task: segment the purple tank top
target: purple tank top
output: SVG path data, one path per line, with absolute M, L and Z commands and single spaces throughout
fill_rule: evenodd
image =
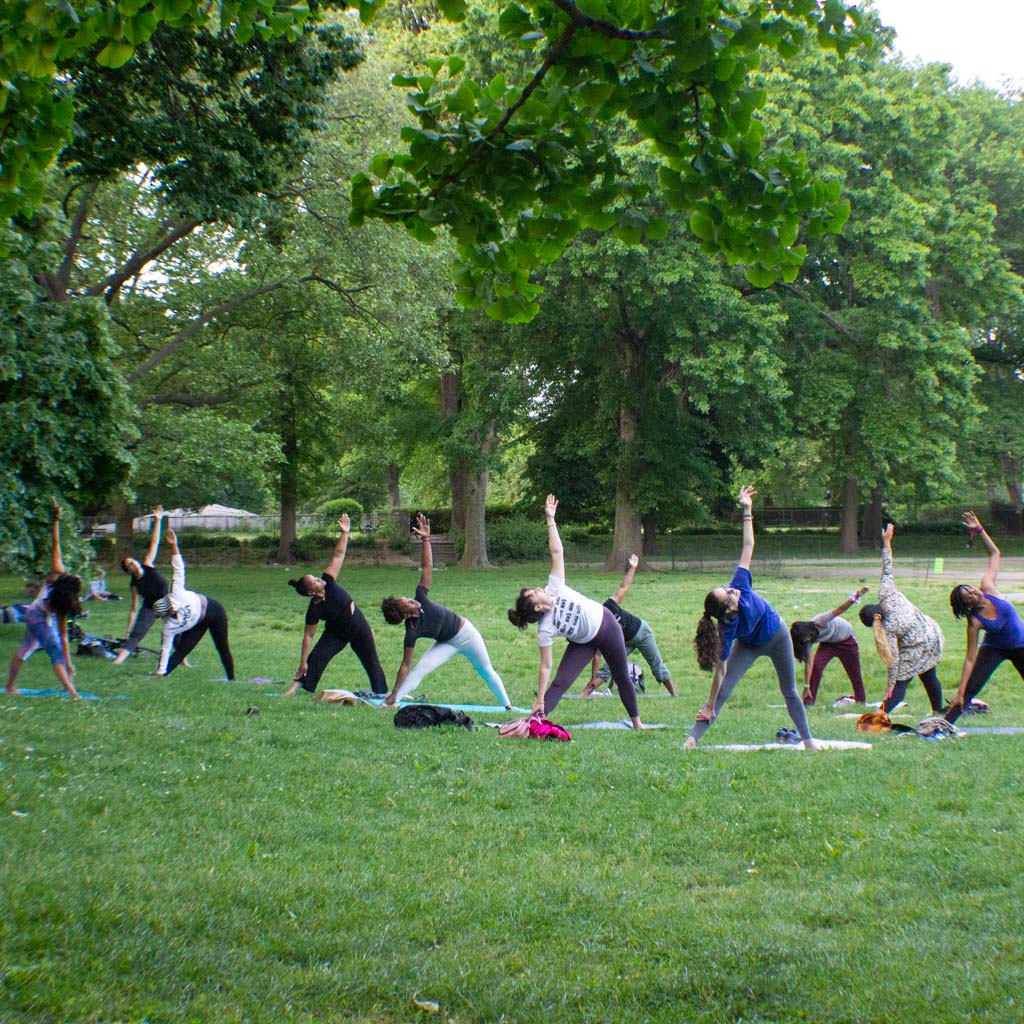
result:
M 986 593 L 987 598 L 996 609 L 996 618 L 987 619 L 973 613 L 972 618 L 985 632 L 983 645 L 1003 650 L 1024 647 L 1024 622 L 1012 604 L 1006 600 Z

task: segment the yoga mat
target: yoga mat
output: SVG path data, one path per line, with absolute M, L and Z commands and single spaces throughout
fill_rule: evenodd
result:
M 453 710 L 478 713 L 509 713 L 502 706 L 473 704 L 458 704 L 433 701 L 403 701 L 398 704 L 403 707 L 429 704 L 430 706 L 443 707 Z M 377 699 L 360 698 L 361 703 L 380 708 L 383 704 L 383 698 Z M 530 708 L 512 707 L 512 712 L 522 715 L 530 713 Z
M 763 744 L 724 744 L 698 745 L 697 749 L 712 750 L 741 751 L 786 750 L 804 751 L 803 743 L 795 744 L 767 743 Z M 869 743 L 856 741 L 816 739 L 822 748 L 828 750 L 870 750 L 873 746 Z
M 30 697 L 46 697 L 55 696 L 69 698 L 67 691 L 62 688 L 30 689 L 21 687 L 19 695 Z M 89 700 L 112 699 L 128 699 L 127 695 L 99 695 L 83 692 L 79 692 L 80 698 Z M 14 694 L 7 694 L 8 697 L 19 696 Z
M 568 729 L 593 729 L 614 730 L 625 729 L 632 730 L 632 723 L 628 719 L 616 721 L 598 721 L 570 724 L 563 726 Z M 671 728 L 670 724 L 666 723 L 645 723 L 645 728 L 649 730 L 654 729 Z
M 1016 726 L 977 726 L 975 727 L 959 727 L 961 732 L 969 735 L 978 734 L 1018 735 L 1024 733 L 1024 727 Z

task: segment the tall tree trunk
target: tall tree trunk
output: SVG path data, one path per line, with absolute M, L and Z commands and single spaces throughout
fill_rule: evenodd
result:
M 121 497 L 114 499 L 113 505 L 115 525 L 115 538 L 114 563 L 119 566 L 124 558 L 133 556 L 133 518 L 131 506 Z
M 635 476 L 635 462 L 639 431 L 639 418 L 637 408 L 624 402 L 620 405 L 619 428 L 620 453 L 615 498 L 615 515 L 612 548 L 604 567 L 605 571 L 612 572 L 624 571 L 629 554 L 640 553 L 642 546 L 640 509 L 633 492 Z
M 469 484 L 466 473 L 461 465 L 451 465 L 449 472 L 451 503 L 451 528 L 465 532 L 467 519 L 467 499 Z M 442 372 L 440 380 L 440 411 L 443 420 L 454 420 L 461 410 L 461 372 L 454 363 L 451 368 Z
M 882 495 L 880 490 L 876 488 L 871 491 L 871 497 L 864 508 L 860 538 L 861 547 L 880 549 L 881 545 L 882 513 Z
M 844 481 L 841 499 L 841 510 L 840 552 L 844 554 L 855 554 L 859 549 L 859 539 L 858 526 L 860 506 L 860 495 L 858 482 L 855 478 L 849 477 Z
M 286 416 L 283 423 L 282 437 L 282 449 L 285 460 L 281 467 L 280 476 L 280 531 L 279 544 L 275 559 L 278 563 L 290 563 L 293 559 L 292 548 L 297 536 L 297 520 L 299 461 L 299 445 L 298 436 L 292 417 Z
M 647 557 L 656 555 L 658 550 L 657 537 L 657 526 L 656 513 L 651 511 L 641 514 L 641 521 L 643 534 L 642 547 L 642 556 Z
M 489 471 L 485 468 L 478 472 L 466 474 L 466 492 L 464 528 L 464 550 L 459 565 L 465 568 L 492 568 L 487 551 L 485 514 L 487 489 L 489 480 Z M 481 451 L 485 457 L 493 451 L 496 445 L 496 425 L 492 422 L 487 425 Z
M 397 509 L 400 505 L 400 468 L 396 463 L 390 463 L 386 469 L 389 504 L 390 509 Z

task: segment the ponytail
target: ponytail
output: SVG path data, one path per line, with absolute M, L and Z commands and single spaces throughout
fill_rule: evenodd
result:
M 306 589 L 302 578 L 287 581 L 289 586 L 293 587 L 300 596 L 307 597 L 311 596 Z
M 887 668 L 892 668 L 896 660 L 888 634 L 883 623 L 883 618 L 881 614 L 875 614 L 873 628 L 876 650 L 879 656 Z
M 508 610 L 508 620 L 519 629 L 523 629 L 529 624 L 537 622 L 541 619 L 543 613 L 536 608 L 531 598 L 527 596 L 526 588 L 523 588 L 517 598 L 514 607 Z
M 717 622 L 706 609 L 698 622 L 693 644 L 699 667 L 704 671 L 712 670 L 721 659 L 722 651 L 722 641 Z

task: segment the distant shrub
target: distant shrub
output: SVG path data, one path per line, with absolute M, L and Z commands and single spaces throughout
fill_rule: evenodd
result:
M 547 531 L 542 519 L 536 516 L 518 516 L 487 524 L 487 547 L 489 557 L 501 560 L 521 560 L 526 561 L 541 560 L 547 556 Z
M 344 512 L 351 517 L 363 515 L 364 509 L 361 503 L 354 499 L 348 498 L 330 499 L 322 504 L 316 510 L 318 514 L 340 517 Z

